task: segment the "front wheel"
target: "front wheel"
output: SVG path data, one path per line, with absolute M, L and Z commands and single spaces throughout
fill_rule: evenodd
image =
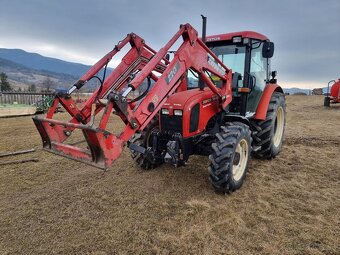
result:
M 236 122 L 231 122 L 221 127 L 221 132 L 216 134 L 217 142 L 212 144 L 213 153 L 209 157 L 211 164 L 209 168 L 209 179 L 216 191 L 226 193 L 230 193 L 240 188 L 241 187 L 246 176 L 251 150 L 251 142 L 252 140 L 250 131 L 248 126 L 242 123 Z

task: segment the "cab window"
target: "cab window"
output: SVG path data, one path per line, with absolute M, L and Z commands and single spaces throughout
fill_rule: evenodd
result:
M 241 45 L 223 45 L 219 46 L 213 47 L 211 49 L 216 56 L 229 68 L 231 68 L 233 73 L 236 72 L 240 73 L 243 79 L 243 77 L 245 66 L 245 57 L 246 55 L 245 46 Z M 243 86 L 243 80 L 239 80 L 238 84 L 239 88 Z
M 251 58 L 250 73 L 255 79 L 255 85 L 258 89 L 263 90 L 265 86 L 267 75 L 267 68 L 266 66 L 267 60 L 262 57 L 262 51 L 263 43 L 261 42 L 255 42 L 257 43 L 253 43 L 251 54 Z

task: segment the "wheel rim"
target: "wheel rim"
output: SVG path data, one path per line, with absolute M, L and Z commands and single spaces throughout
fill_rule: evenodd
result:
M 239 181 L 242 177 L 246 169 L 248 157 L 248 152 L 249 154 L 248 148 L 249 150 L 248 142 L 244 139 L 242 139 L 238 144 L 236 147 L 235 154 L 233 162 L 233 178 L 235 181 Z
M 279 147 L 280 144 L 282 139 L 284 127 L 284 111 L 282 107 L 280 106 L 277 110 L 277 112 L 275 121 L 274 130 L 273 143 L 275 147 Z

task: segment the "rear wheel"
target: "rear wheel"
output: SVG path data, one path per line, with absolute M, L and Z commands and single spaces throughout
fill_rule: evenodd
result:
M 330 107 L 330 97 L 326 96 L 324 99 L 324 106 L 329 107 Z
M 143 147 L 145 148 L 152 147 L 152 132 L 157 130 L 159 129 L 158 124 L 158 118 L 154 118 L 144 129 L 144 130 L 136 132 L 136 133 L 130 140 L 130 142 Z M 157 163 L 145 157 L 140 153 L 136 151 L 132 150 L 131 151 L 131 155 L 133 159 L 141 168 L 145 169 L 145 170 L 154 168 L 160 165 L 162 163 L 158 162 Z
M 213 153 L 209 157 L 211 164 L 209 168 L 209 179 L 215 189 L 220 192 L 226 193 L 230 193 L 240 188 L 242 185 L 245 178 L 251 151 L 251 134 L 248 126 L 242 123 L 237 122 L 233 122 L 221 127 L 221 132 L 216 134 L 217 142 L 212 144 Z
M 251 125 L 253 132 L 254 145 L 261 148 L 253 153 L 256 158 L 270 159 L 274 158 L 280 151 L 281 151 L 282 147 L 285 129 L 286 117 L 286 108 L 285 99 L 283 94 L 278 92 L 274 92 L 271 99 L 267 112 L 266 119 L 261 121 L 255 120 L 251 120 Z

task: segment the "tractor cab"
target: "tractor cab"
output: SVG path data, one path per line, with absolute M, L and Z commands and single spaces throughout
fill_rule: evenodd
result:
M 206 39 L 206 44 L 219 59 L 228 67 L 232 69 L 233 73 L 233 100 L 229 107 L 229 112 L 249 117 L 253 116 L 261 99 L 266 84 L 270 82 L 276 83 L 273 76 L 271 81 L 270 78 L 270 59 L 273 55 L 274 49 L 274 44 L 265 36 L 259 33 L 250 31 L 244 31 L 218 35 L 208 36 Z M 218 81 L 216 79 L 214 84 L 218 85 Z

